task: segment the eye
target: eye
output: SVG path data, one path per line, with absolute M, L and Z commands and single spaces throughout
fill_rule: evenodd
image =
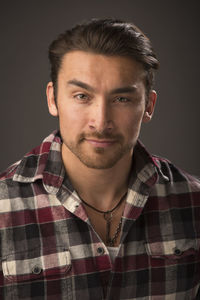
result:
M 88 100 L 89 98 L 86 94 L 80 93 L 76 95 L 74 95 L 74 99 L 75 98 L 79 100 Z
M 129 98 L 125 97 L 118 97 L 114 100 L 117 102 L 124 103 L 124 102 L 128 102 L 131 100 Z

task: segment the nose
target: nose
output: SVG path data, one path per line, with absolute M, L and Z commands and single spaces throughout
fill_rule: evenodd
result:
M 110 105 L 106 101 L 106 99 L 102 99 L 102 101 L 98 101 L 98 102 L 94 104 L 91 110 L 91 113 L 89 122 L 89 126 L 91 130 L 94 130 L 100 133 L 107 131 L 112 131 L 113 127 L 114 127 L 112 119 L 112 114 Z

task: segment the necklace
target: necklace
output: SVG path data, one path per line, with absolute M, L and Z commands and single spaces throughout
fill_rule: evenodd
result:
M 112 238 L 110 235 L 110 231 L 113 214 L 112 214 L 120 205 L 125 198 L 127 193 L 125 193 L 117 204 L 111 210 L 103 211 L 96 208 L 91 205 L 83 200 L 81 197 L 81 199 L 84 204 L 97 212 L 103 214 L 104 218 L 106 221 L 106 244 L 111 247 L 114 246 L 121 229 L 122 223 L 122 217 L 121 219 L 116 230 L 114 235 L 113 236 Z

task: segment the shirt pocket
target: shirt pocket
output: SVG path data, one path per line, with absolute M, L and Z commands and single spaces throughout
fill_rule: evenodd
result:
M 150 267 L 149 271 L 151 275 L 152 281 L 151 290 L 152 288 L 152 293 L 159 294 L 163 293 L 163 288 L 167 296 L 168 295 L 172 294 L 176 295 L 177 291 L 179 292 L 183 300 L 190 299 L 196 299 L 195 295 L 196 295 L 199 287 L 200 277 L 200 259 L 199 244 L 198 239 L 184 239 L 172 240 L 156 242 L 155 241 L 147 242 L 145 245 L 148 256 L 149 267 Z
M 146 250 L 148 255 L 150 255 L 152 258 L 159 259 L 175 260 L 175 261 L 189 258 L 190 257 L 191 259 L 198 255 L 199 251 L 199 243 L 197 239 L 180 239 L 178 240 L 173 240 L 154 242 L 149 242 L 145 243 Z
M 35 250 L 15 253 L 8 255 L 2 262 L 2 269 L 5 281 L 10 282 L 18 282 L 31 281 L 39 279 L 51 277 L 55 278 L 59 278 L 68 274 L 71 268 L 71 258 L 69 250 L 63 249 L 48 249 L 48 252 L 43 250 L 44 255 L 37 255 L 41 252 L 36 249 Z

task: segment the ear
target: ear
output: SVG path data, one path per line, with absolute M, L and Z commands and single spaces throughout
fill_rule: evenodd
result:
M 155 107 L 157 96 L 157 95 L 156 91 L 152 90 L 151 90 L 148 97 L 147 103 L 144 114 L 143 118 L 143 122 L 145 123 L 149 122 L 152 118 Z
M 51 115 L 57 117 L 58 115 L 58 111 L 57 106 L 55 100 L 54 91 L 53 82 L 50 82 L 47 84 L 46 93 L 48 106 L 49 112 Z

